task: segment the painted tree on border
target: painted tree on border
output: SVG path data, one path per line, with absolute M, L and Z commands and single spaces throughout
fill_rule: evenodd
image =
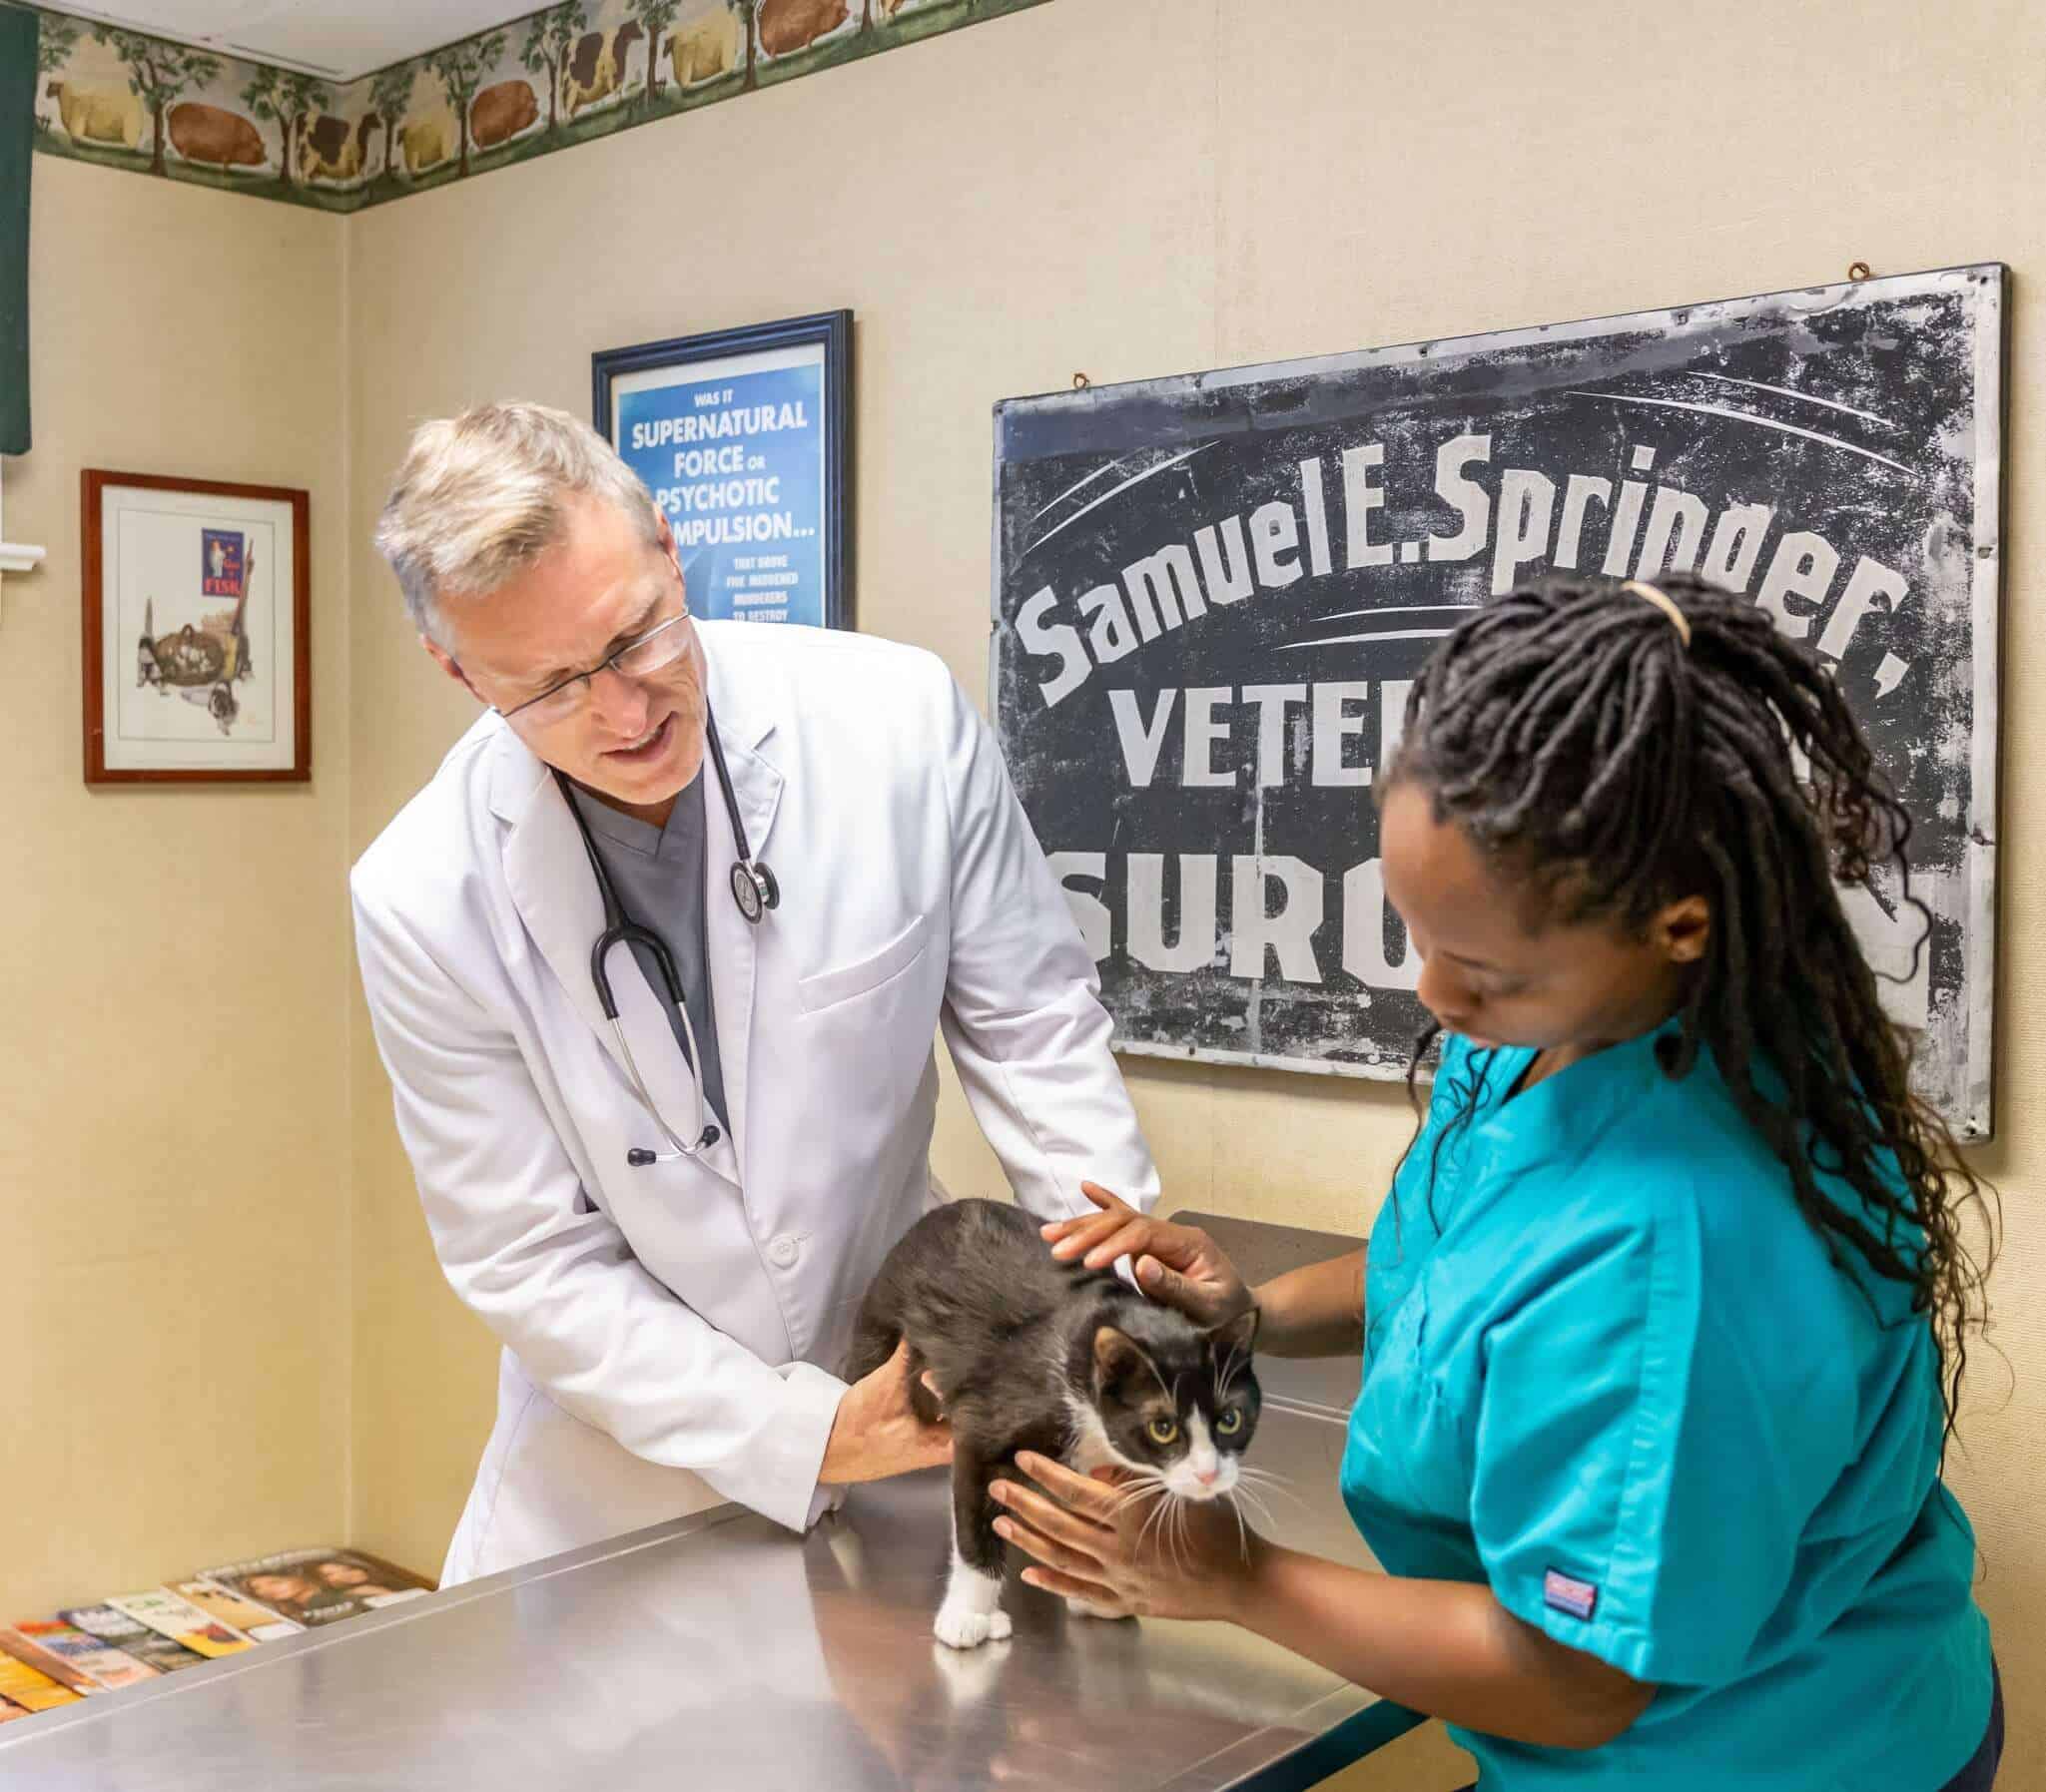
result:
M 756 45 L 757 41 L 757 0 L 726 0 L 727 5 L 739 15 L 742 30 L 745 36 L 745 71 L 744 86 L 747 91 L 757 89 Z
M 580 0 L 563 0 L 531 16 L 527 37 L 520 53 L 521 64 L 531 73 L 546 73 L 549 97 L 547 128 L 550 133 L 557 129 L 558 103 L 563 62 L 588 23 L 587 8 Z
M 195 85 L 218 79 L 222 69 L 219 59 L 184 46 L 110 26 L 94 26 L 93 35 L 97 42 L 110 46 L 129 69 L 129 87 L 150 111 L 153 124 L 153 174 L 165 174 L 165 112 L 170 105 Z
M 387 175 L 392 172 L 395 135 L 407 112 L 417 70 L 416 63 L 406 62 L 380 72 L 372 81 L 369 95 L 371 109 L 383 126 L 384 138 L 383 172 Z
M 81 37 L 82 29 L 76 23 L 53 14 L 38 13 L 38 33 L 36 98 L 41 99 L 47 78 L 63 69 Z M 39 131 L 49 130 L 49 120 L 38 112 L 35 116 L 35 128 Z
M 287 75 L 284 90 L 290 117 L 290 136 L 288 141 L 294 153 L 303 154 L 304 125 L 310 115 L 329 109 L 335 102 L 332 88 L 314 76 L 295 72 Z
M 241 100 L 251 111 L 277 125 L 282 136 L 281 170 L 288 190 L 299 184 L 294 175 L 294 159 L 297 154 L 303 121 L 316 110 L 323 110 L 334 103 L 332 88 L 315 77 L 266 65 L 258 65 L 256 77 L 241 91 Z
M 508 39 L 503 29 L 484 36 L 465 40 L 433 53 L 426 64 L 438 78 L 456 115 L 460 155 L 459 174 L 465 178 L 470 172 L 470 106 L 483 76 L 504 56 Z
M 662 83 L 659 71 L 659 52 L 661 33 L 670 29 L 680 8 L 680 0 L 628 0 L 628 14 L 645 29 L 648 48 L 647 71 L 642 90 L 642 108 L 651 110 L 652 102 Z

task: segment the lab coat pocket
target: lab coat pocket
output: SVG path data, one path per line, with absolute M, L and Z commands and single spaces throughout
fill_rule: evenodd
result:
M 805 1013 L 815 1013 L 879 988 L 915 964 L 926 949 L 929 931 L 928 918 L 919 912 L 905 928 L 877 952 L 860 960 L 801 979 L 797 985 L 798 997 Z

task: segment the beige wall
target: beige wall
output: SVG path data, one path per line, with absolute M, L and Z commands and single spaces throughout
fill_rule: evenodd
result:
M 8 591 L 0 638 L 61 675 L 16 681 L 31 838 L 84 858 L 76 878 L 15 880 L 0 901 L 28 995 L 23 1027 L 53 1063 L 62 1112 L 12 1115 L 3 1142 L 28 1227 L 7 1268 L 46 1327 L 106 1291 L 165 1303 L 229 1261 L 250 1313 L 230 1348 L 190 1346 L 183 1427 L 262 1413 L 277 1449 L 242 1466 L 270 1485 L 271 1534 L 331 1526 L 345 1478 L 352 1538 L 430 1569 L 455 1517 L 490 1417 L 492 1347 L 446 1292 L 430 1255 L 344 952 L 341 870 L 425 776 L 470 712 L 406 636 L 391 587 L 361 544 L 412 419 L 511 392 L 584 408 L 591 349 L 846 303 L 857 311 L 857 553 L 862 627 L 934 646 L 974 692 L 986 688 L 991 404 L 1088 373 L 1096 382 L 1766 290 L 1836 277 L 1857 257 L 1887 273 L 1999 257 L 2017 268 L 2008 557 L 2006 815 L 2040 808 L 2045 629 L 2028 606 L 2031 540 L 2046 505 L 2037 424 L 2046 377 L 2030 272 L 2046 261 L 2046 74 L 2023 5 L 1967 0 L 1932 16 L 1907 0 L 1756 1 L 1705 17 L 1572 0 L 1521 10 L 1462 0 L 1412 10 L 1338 0 L 1067 0 L 337 223 L 42 161 L 37 165 L 40 447 L 9 476 L 8 534 L 49 537 L 57 562 Z M 321 591 L 340 591 L 341 541 L 354 542 L 345 630 L 319 607 L 321 780 L 309 797 L 175 799 L 212 849 L 158 847 L 173 890 L 95 898 L 138 832 L 170 841 L 165 798 L 87 798 L 76 786 L 74 570 L 66 569 L 77 465 L 155 449 L 177 463 L 312 484 Z M 1995 1352 L 1980 1352 L 1958 1486 L 1977 1519 L 2016 1727 L 2004 1786 L 2046 1789 L 2046 1532 L 2033 1491 L 2046 1415 L 2046 1268 L 2032 1215 L 2046 1190 L 2040 885 L 2046 850 L 2020 835 L 2004 860 L 2000 1139 L 1981 1159 L 2003 1182 L 2010 1228 Z M 1134 1061 L 1129 1075 L 1175 1204 L 1351 1230 L 1365 1227 L 1407 1122 L 1397 1095 L 1372 1085 Z M 265 1001 L 220 1018 L 178 1065 L 120 1053 L 164 998 L 112 974 L 197 927 L 200 877 L 245 862 Z M 108 1435 L 141 1427 L 168 1453 L 163 1405 L 96 1371 L 81 1406 L 57 1369 L 18 1435 L 74 1473 L 102 1474 Z M 49 1496 L 34 1522 L 66 1526 L 75 1562 L 113 1537 L 147 1540 L 154 1574 L 188 1494 L 155 1484 L 151 1513 Z M 198 1176 L 161 1141 L 213 1142 L 189 1103 L 235 1067 L 235 1169 Z M 937 1165 L 960 1192 L 998 1193 L 998 1171 L 949 1085 Z M 231 352 L 259 375 L 232 389 L 240 442 L 174 447 Z M 162 356 L 109 353 L 142 294 L 170 309 Z M 270 291 L 233 279 L 228 231 L 276 265 Z M 1451 1786 L 1439 1744 L 1395 1783 Z M 87 193 L 102 213 L 51 229 L 51 211 Z M 26 1191 L 56 1184 L 70 1215 L 41 1216 Z M 256 1268 L 284 1256 L 295 1273 L 269 1298 Z M 264 847 L 225 847 L 244 818 L 262 818 Z M 344 374 L 346 428 L 327 426 Z M 349 1014 L 346 1060 L 327 1015 Z M 23 1579 L 22 1599 L 70 1590 Z
M 5 467 L 7 535 L 48 545 L 47 566 L 0 588 L 10 870 L 0 885 L 0 990 L 10 1047 L 0 1083 L 0 1180 L 8 1239 L 0 1267 L 9 1372 L 0 1406 L 0 1621 L 134 1588 L 231 1556 L 339 1534 L 344 1526 L 349 1430 L 346 1013 L 353 973 L 337 886 L 346 861 L 346 535 L 343 516 L 341 231 L 337 220 L 38 157 L 34 173 L 31 256 L 36 447 Z M 301 485 L 311 490 L 315 780 L 309 787 L 86 790 L 81 777 L 80 467 Z

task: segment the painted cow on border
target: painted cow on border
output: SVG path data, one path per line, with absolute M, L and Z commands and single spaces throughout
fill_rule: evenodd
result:
M 298 134 L 299 169 L 303 179 L 348 182 L 367 171 L 373 132 L 380 128 L 380 119 L 371 112 L 355 123 L 328 113 L 300 119 Z
M 618 92 L 624 80 L 626 60 L 630 47 L 646 35 L 638 22 L 626 22 L 608 34 L 598 30 L 583 34 L 565 61 L 561 73 L 561 106 L 568 118 Z

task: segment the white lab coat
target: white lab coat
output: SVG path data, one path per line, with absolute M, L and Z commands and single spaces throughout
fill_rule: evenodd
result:
M 726 882 L 736 849 L 713 772 L 705 792 L 708 954 L 731 1130 L 696 1160 L 628 1167 L 628 1147 L 666 1145 L 628 1083 L 590 980 L 590 948 L 604 925 L 599 895 L 565 800 L 539 760 L 493 715 L 474 726 L 357 864 L 350 883 L 363 987 L 430 1230 L 449 1284 L 504 1343 L 496 1424 L 442 1574 L 451 1583 L 732 1498 L 796 1528 L 825 1508 L 817 1475 L 844 1384 L 836 1377 L 862 1297 L 887 1250 L 931 1203 L 928 1157 L 938 1083 L 932 1040 L 941 1026 L 973 1109 L 1023 1205 L 1049 1217 L 1087 1210 L 1077 1183 L 1089 1176 L 1148 1206 L 1157 1181 L 1110 1051 L 1092 963 L 1015 796 L 992 736 L 939 661 L 922 651 L 839 631 L 701 622 L 713 709 L 753 851 L 781 880 L 782 903 L 757 929 L 741 918 Z M 608 960 L 632 1054 L 669 1125 L 686 1136 L 695 1112 L 689 1075 L 660 1003 L 624 949 Z

